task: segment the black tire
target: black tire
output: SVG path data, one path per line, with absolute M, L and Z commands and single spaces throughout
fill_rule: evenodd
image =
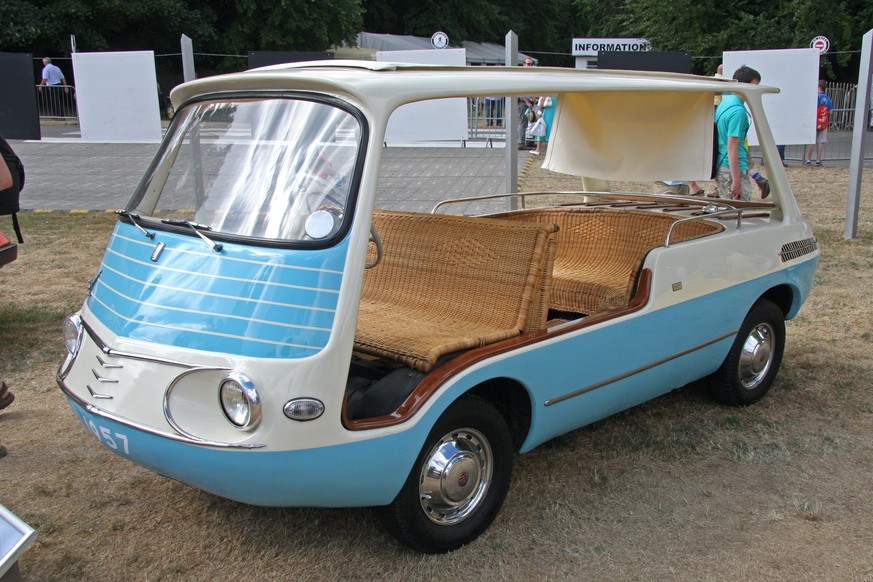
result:
M 376 510 L 382 523 L 395 538 L 412 549 L 425 553 L 444 553 L 458 548 L 474 540 L 489 526 L 500 510 L 510 483 L 514 451 L 510 433 L 502 415 L 487 401 L 466 395 L 449 407 L 434 425 L 403 487 L 391 504 Z
M 729 353 L 720 368 L 710 377 L 710 387 L 713 397 L 720 402 L 728 405 L 739 406 L 750 404 L 762 398 L 769 390 L 775 379 L 782 361 L 785 342 L 785 328 L 784 315 L 780 308 L 769 300 L 761 299 L 753 305 L 743 322 Z

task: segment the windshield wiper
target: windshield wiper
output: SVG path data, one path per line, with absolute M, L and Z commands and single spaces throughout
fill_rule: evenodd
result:
M 156 233 L 148 231 L 139 224 L 138 225 L 137 220 L 140 220 L 140 216 L 134 213 L 128 211 L 122 210 L 117 210 L 116 213 L 117 215 L 125 217 L 129 219 L 132 225 L 134 225 L 146 238 L 150 239 L 154 239 Z
M 193 230 L 201 239 L 205 241 L 210 248 L 215 252 L 220 252 L 223 248 L 223 244 L 215 242 L 203 234 L 200 230 L 211 230 L 211 226 L 195 223 L 182 219 L 162 219 L 161 222 L 165 224 L 180 226 L 185 226 Z

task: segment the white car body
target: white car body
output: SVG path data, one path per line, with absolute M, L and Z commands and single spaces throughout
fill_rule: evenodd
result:
M 68 354 L 57 379 L 75 413 L 102 444 L 138 464 L 221 496 L 264 506 L 389 506 L 389 528 L 404 542 L 423 551 L 446 551 L 474 539 L 497 514 L 509 479 L 500 454 L 472 451 L 491 438 L 491 428 L 476 429 L 475 412 L 483 401 L 510 435 L 512 449 L 525 452 L 547 440 L 722 370 L 736 346 L 749 345 L 749 402 L 763 395 L 775 376 L 783 348 L 768 337 L 780 324 L 767 320 L 749 332 L 749 315 L 761 301 L 777 307 L 785 320 L 795 315 L 810 291 L 819 256 L 817 244 L 794 199 L 765 118 L 760 97 L 773 88 L 684 75 L 553 69 L 434 67 L 339 61 L 278 66 L 193 81 L 176 88 L 171 95 L 177 114 L 158 155 L 118 224 L 84 306 L 68 325 Z M 582 193 L 577 196 L 581 210 L 605 207 L 616 215 L 626 208 L 715 225 L 710 235 L 678 242 L 663 241 L 645 254 L 634 296 L 618 309 L 578 317 L 438 361 L 408 393 L 399 407 L 376 417 L 349 418 L 350 361 L 359 357 L 355 338 L 386 128 L 391 114 L 404 104 L 433 99 L 491 95 L 556 95 L 558 107 L 545 166 L 558 171 L 608 180 L 708 179 L 711 160 L 713 96 L 730 91 L 744 98 L 758 131 L 773 196 L 764 202 L 731 202 L 645 194 Z M 446 420 L 461 415 L 473 436 L 435 448 Z M 437 516 L 426 501 L 429 472 L 443 489 Z M 279 183 L 307 191 L 294 197 L 255 197 Z M 327 171 L 316 179 L 300 175 L 326 160 Z M 418 522 L 414 534 L 398 532 L 397 519 Z M 172 204 L 166 197 L 172 185 L 181 197 Z M 440 454 L 450 456 L 447 466 L 437 467 Z M 745 398 L 742 386 L 727 397 Z

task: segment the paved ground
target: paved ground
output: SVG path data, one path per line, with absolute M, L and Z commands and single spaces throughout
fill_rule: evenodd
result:
M 27 181 L 21 200 L 23 210 L 58 211 L 105 211 L 123 208 L 129 200 L 158 148 L 158 143 L 95 143 L 81 141 L 76 126 L 52 125 L 42 127 L 42 141 L 10 140 L 12 146 L 23 161 L 27 172 Z M 384 149 L 380 188 L 380 206 L 409 211 L 429 211 L 437 201 L 450 197 L 465 197 L 504 193 L 508 190 L 504 173 L 503 149 L 479 143 L 465 147 L 392 147 Z M 473 212 L 505 208 L 505 202 L 478 202 L 455 208 L 459 212 Z M 519 163 L 522 168 L 528 154 L 521 154 Z
M 133 193 L 158 147 L 158 143 L 93 143 L 80 140 L 77 126 L 56 124 L 42 126 L 43 139 L 39 141 L 11 140 L 12 145 L 23 161 L 27 170 L 27 185 L 22 194 L 22 208 L 26 210 L 61 211 L 105 211 L 123 208 Z M 486 147 L 486 142 L 470 143 L 468 147 L 393 147 L 384 149 L 380 188 L 380 207 L 414 211 L 429 211 L 437 201 L 452 197 L 465 197 L 504 193 L 509 190 L 505 176 L 502 144 L 495 140 L 494 147 Z M 493 202 L 479 202 L 453 207 L 453 211 L 473 213 L 506 208 L 505 201 Z M 837 152 L 850 147 L 851 133 L 833 133 L 828 147 L 830 151 Z M 523 168 L 529 156 L 523 152 L 519 157 L 519 169 Z M 829 161 L 826 165 L 847 166 L 848 161 Z M 868 140 L 869 157 L 873 157 L 873 138 Z M 799 163 L 789 157 L 789 164 Z

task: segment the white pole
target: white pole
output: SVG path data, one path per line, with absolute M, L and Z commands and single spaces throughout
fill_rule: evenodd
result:
M 857 234 L 860 199 L 860 192 L 864 162 L 865 142 L 867 138 L 867 112 L 869 108 L 871 81 L 871 70 L 873 63 L 873 54 L 870 49 L 873 45 L 873 28 L 863 36 L 856 101 L 852 144 L 851 151 L 848 195 L 844 235 L 845 239 L 855 238 Z
M 504 126 L 506 139 L 505 146 L 505 164 L 506 178 L 510 194 L 518 192 L 518 157 L 516 146 L 518 139 L 518 116 L 517 97 L 506 97 L 504 105 Z M 518 46 L 518 36 L 510 29 L 505 38 L 505 66 L 517 66 Z M 509 209 L 513 210 L 519 207 L 517 198 L 509 197 Z
M 194 65 L 193 50 L 193 43 L 191 38 L 183 34 L 180 39 L 182 56 L 183 80 L 186 82 L 196 79 L 196 74 Z

